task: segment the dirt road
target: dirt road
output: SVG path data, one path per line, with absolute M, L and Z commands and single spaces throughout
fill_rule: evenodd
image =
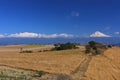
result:
M 84 76 L 86 71 L 87 71 L 89 64 L 92 59 L 92 56 L 87 56 L 85 60 L 70 74 L 73 75 L 74 79 L 77 80 L 84 80 L 82 79 L 86 77 Z

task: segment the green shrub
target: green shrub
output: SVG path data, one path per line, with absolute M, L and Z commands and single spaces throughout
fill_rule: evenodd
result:
M 57 78 L 56 80 L 73 80 L 71 76 L 64 74 L 59 74 L 58 73 Z
M 91 47 L 88 45 L 85 46 L 86 50 L 85 53 L 90 53 L 91 51 Z
M 101 50 L 96 50 L 95 53 L 95 55 L 98 55 L 102 53 Z
M 77 49 L 76 44 L 72 43 L 67 43 L 63 44 L 54 44 L 55 47 L 51 50 L 63 50 L 72 49 L 76 49 L 76 47 Z
M 43 50 L 43 52 L 47 52 L 51 50 Z
M 110 45 L 108 45 L 108 48 L 112 48 L 112 46 Z
M 41 50 L 37 51 L 40 52 L 44 52 Z
M 34 52 L 30 50 L 26 50 L 21 52 L 19 53 L 32 53 Z
M 47 73 L 43 71 L 36 71 L 38 72 L 31 77 L 41 77 Z
M 92 53 L 94 55 L 102 54 L 107 48 L 106 45 L 104 45 L 100 43 L 93 41 L 88 42 L 88 45 L 85 46 L 86 50 L 85 53 L 87 54 Z
M 91 41 L 89 42 L 88 42 L 90 47 L 95 47 L 96 43 L 97 42 Z

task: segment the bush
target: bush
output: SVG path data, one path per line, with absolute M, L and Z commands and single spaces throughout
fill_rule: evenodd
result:
M 47 52 L 51 50 L 43 50 L 43 52 Z
M 95 53 L 95 55 L 98 55 L 102 53 L 101 50 L 96 50 Z
M 41 76 L 46 74 L 46 72 L 42 71 L 38 71 L 38 76 L 41 77 Z
M 76 44 L 72 43 L 67 43 L 63 44 L 54 44 L 55 47 L 51 50 L 63 50 L 72 49 L 76 49 L 76 47 L 77 49 Z
M 92 41 L 88 42 L 90 47 L 95 47 L 96 42 Z
M 46 72 L 42 71 L 37 71 L 37 73 L 32 76 L 35 77 L 40 77 L 46 74 Z
M 34 52 L 30 50 L 26 50 L 21 52 L 19 53 L 32 53 Z
M 73 80 L 71 76 L 64 74 L 59 74 L 58 73 L 57 78 L 56 80 Z
M 108 48 L 112 48 L 112 46 L 110 45 L 108 45 Z
M 107 49 L 106 45 L 104 45 L 100 43 L 93 41 L 88 42 L 88 45 L 86 45 L 85 49 L 86 48 L 85 54 L 86 53 L 87 54 L 92 53 L 93 55 L 97 55 L 103 53 L 105 49 L 106 50 Z
M 41 50 L 37 51 L 40 52 L 44 52 Z
M 91 47 L 88 45 L 85 46 L 86 50 L 85 53 L 90 53 L 91 51 Z

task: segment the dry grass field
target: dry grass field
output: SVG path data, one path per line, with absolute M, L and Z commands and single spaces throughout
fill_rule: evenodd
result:
M 73 50 L 69 50 L 57 51 L 41 52 L 36 52 L 41 48 L 37 46 L 34 46 L 34 48 L 32 48 L 33 46 L 32 47 L 28 46 L 24 46 L 24 49 L 32 49 L 34 53 L 19 53 L 19 49 L 21 46 L 19 45 L 17 46 L 11 46 L 1 47 L 0 50 L 4 50 L 6 49 L 7 50 L 3 52 L 1 51 L 0 54 L 0 65 L 4 65 L 13 67 L 18 68 L 29 69 L 36 70 L 40 71 L 41 70 L 52 73 L 64 73 L 68 74 L 76 68 L 85 58 L 85 56 L 84 55 L 80 55 L 82 54 L 79 49 Z M 10 54 L 8 50 L 11 50 L 12 51 Z M 42 49 L 46 46 L 42 47 L 41 47 Z M 34 49 L 36 48 L 37 50 L 33 50 Z
M 89 65 L 87 72 L 86 71 L 85 76 L 88 78 L 85 80 L 120 80 L 120 48 L 114 47 L 115 48 L 108 49 L 108 50 L 104 52 L 104 56 L 94 56 L 92 59 L 92 60 Z
M 21 71 L 22 73 L 24 72 L 25 74 L 30 76 L 30 73 L 32 72 L 23 70 L 33 70 L 49 72 L 50 74 L 49 76 L 47 75 L 48 78 L 52 74 L 61 74 L 61 73 L 69 75 L 73 77 L 73 80 L 120 80 L 120 49 L 119 47 L 115 47 L 107 49 L 104 53 L 104 55 L 94 56 L 85 55 L 84 52 L 84 47 L 83 47 L 79 49 L 65 50 L 59 51 L 55 51 L 39 52 L 39 50 L 48 50 L 52 48 L 54 46 L 48 45 L 41 46 L 35 45 L 14 45 L 10 46 L 4 46 L 0 47 L 0 71 L 5 70 L 9 72 L 10 74 L 11 70 L 18 72 L 14 75 L 21 75 Z M 19 53 L 21 47 L 25 50 L 31 50 L 34 52 L 32 53 Z M 48 80 L 45 74 L 45 78 L 44 75 L 41 80 Z M 48 79 L 50 80 L 60 80 L 58 79 Z M 31 80 L 39 80 L 35 78 Z M 24 69 L 22 70 L 18 70 L 19 68 Z M 31 74 L 32 76 L 34 73 Z M 24 80 L 26 80 L 25 78 Z M 66 80 L 65 78 L 64 80 Z

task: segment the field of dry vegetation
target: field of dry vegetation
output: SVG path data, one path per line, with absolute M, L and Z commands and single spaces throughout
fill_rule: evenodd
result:
M 29 73 L 29 70 L 38 71 L 44 71 L 49 73 L 50 74 L 65 74 L 69 75 L 74 78 L 69 79 L 70 80 L 109 80 L 120 80 L 120 48 L 116 47 L 110 48 L 104 52 L 104 55 L 96 56 L 89 56 L 84 54 L 84 49 L 83 47 L 79 49 L 65 50 L 59 51 L 55 51 L 39 52 L 39 50 L 48 50 L 52 48 L 54 46 L 48 45 L 41 45 L 43 46 L 36 45 L 38 46 L 32 45 L 15 45 L 13 46 L 8 46 L 0 47 L 0 71 L 5 70 L 12 74 L 12 72 L 10 72 L 10 70 L 17 71 L 18 68 L 18 72 L 23 73 L 28 72 L 28 73 L 25 74 L 28 75 Z M 32 53 L 20 53 L 19 54 L 21 46 L 24 50 L 31 50 L 34 52 Z M 54 79 L 50 79 L 46 78 L 48 79 L 43 79 L 45 80 L 56 80 Z M 57 80 L 69 80 L 67 79 L 56 79 Z M 42 80 L 42 79 L 38 78 L 40 79 L 35 79 L 36 80 Z M 32 75 L 35 73 L 33 72 L 31 75 Z M 28 71 L 23 71 L 23 70 L 27 70 Z M 2 74 L 4 73 L 0 73 L 0 75 Z M 19 73 L 17 74 L 21 75 Z M 30 79 L 33 80 L 35 80 L 34 79 Z M 28 79 L 23 79 L 26 80 Z
M 88 69 L 85 74 L 86 77 L 87 75 L 87 80 L 120 80 L 120 48 L 116 47 L 109 49 L 106 51 L 105 51 L 103 56 L 94 56 L 91 61 L 89 65 Z
M 69 50 L 57 51 L 41 52 L 35 52 L 38 50 L 34 50 L 36 51 L 32 53 L 23 53 L 15 52 L 11 53 L 7 52 L 3 53 L 0 53 L 0 63 L 1 65 L 5 65 L 19 68 L 27 69 L 38 70 L 38 71 L 41 70 L 52 73 L 64 73 L 68 74 L 76 68 L 80 63 L 81 62 L 86 58 L 82 56 L 80 51 L 78 50 L 80 49 L 75 49 L 77 50 Z

